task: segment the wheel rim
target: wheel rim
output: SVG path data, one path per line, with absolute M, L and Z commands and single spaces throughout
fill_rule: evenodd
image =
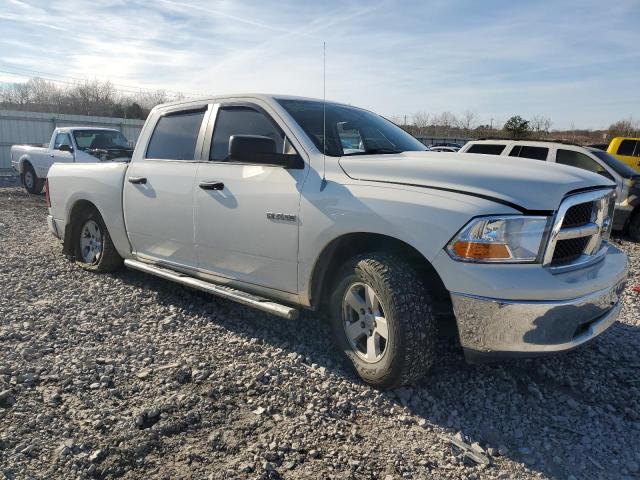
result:
M 34 181 L 32 172 L 29 170 L 27 170 L 24 175 L 25 186 L 29 189 L 33 188 Z
M 84 263 L 93 264 L 98 263 L 102 254 L 103 248 L 103 244 L 102 233 L 99 225 L 93 220 L 89 220 L 83 225 L 80 236 L 80 249 L 81 257 Z
M 370 285 L 363 283 L 354 283 L 348 287 L 343 298 L 343 325 L 346 336 L 354 353 L 361 359 L 368 363 L 374 363 L 380 360 L 385 354 L 388 346 L 389 330 L 383 307 L 378 296 Z

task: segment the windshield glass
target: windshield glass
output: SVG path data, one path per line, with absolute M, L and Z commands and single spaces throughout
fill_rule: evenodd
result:
M 625 178 L 635 178 L 640 177 L 640 174 L 636 171 L 607 152 L 593 148 L 588 149 L 604 162 L 618 174 Z
M 128 141 L 121 132 L 117 131 L 101 130 L 75 130 L 73 133 L 78 148 L 82 150 L 89 149 L 130 149 Z
M 323 103 L 319 101 L 278 99 L 278 101 L 301 127 L 322 153 L 324 143 L 326 147 L 326 155 L 337 157 L 351 155 L 398 153 L 406 151 L 427 151 L 426 146 L 396 125 L 380 116 L 368 111 L 353 107 L 331 103 L 327 103 L 323 114 Z M 323 121 L 326 117 L 326 142 L 323 141 Z

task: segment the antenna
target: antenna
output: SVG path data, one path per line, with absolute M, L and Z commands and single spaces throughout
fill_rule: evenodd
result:
M 327 184 L 326 179 L 326 42 L 323 42 L 323 174 L 321 182 L 320 190 L 323 191 Z

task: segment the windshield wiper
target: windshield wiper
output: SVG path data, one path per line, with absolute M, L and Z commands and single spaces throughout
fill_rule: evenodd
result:
M 360 152 L 356 152 L 345 154 L 345 156 L 359 155 L 378 154 L 396 154 L 403 153 L 403 151 L 387 148 L 376 148 Z

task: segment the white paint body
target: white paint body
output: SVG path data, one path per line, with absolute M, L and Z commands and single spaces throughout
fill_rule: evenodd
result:
M 523 210 L 553 212 L 570 190 L 614 185 L 599 175 L 569 167 L 528 160 L 513 163 L 509 158 L 455 153 L 410 152 L 394 155 L 368 155 L 325 159 L 300 127 L 270 95 L 242 95 L 160 106 L 152 111 L 142 131 L 130 164 L 54 165 L 49 174 L 52 219 L 58 232 L 63 232 L 75 202 L 86 199 L 97 207 L 121 257 L 157 263 L 175 270 L 296 305 L 312 306 L 311 278 L 326 246 L 341 236 L 352 233 L 374 233 L 396 238 L 417 249 L 434 267 L 449 291 L 516 299 L 574 298 L 620 276 L 626 262 L 623 254 L 611 256 L 606 274 L 601 266 L 556 276 L 539 264 L 484 265 L 455 262 L 443 251 L 447 243 L 473 217 L 484 215 L 521 214 Z M 304 169 L 294 170 L 273 166 L 227 164 L 208 161 L 208 148 L 219 104 L 231 99 L 260 106 L 279 125 L 304 162 Z M 193 161 L 162 161 L 145 158 L 146 148 L 158 119 L 170 110 L 207 107 Z M 197 187 L 202 180 L 222 181 L 226 187 L 221 191 L 206 191 Z M 280 221 L 267 218 L 267 211 L 295 215 L 296 221 Z M 146 185 L 129 184 L 127 177 L 147 177 Z M 321 188 L 323 173 L 326 177 L 326 188 Z

